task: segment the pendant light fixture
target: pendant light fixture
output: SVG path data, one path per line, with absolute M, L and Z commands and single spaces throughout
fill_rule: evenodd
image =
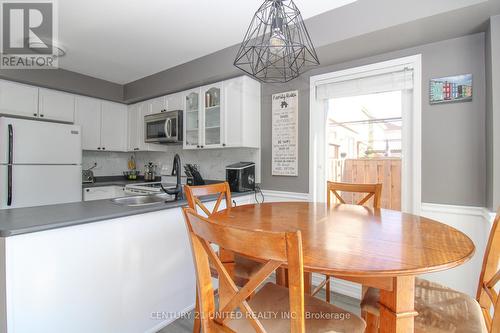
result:
M 319 65 L 319 60 L 299 10 L 292 0 L 265 0 L 254 16 L 249 27 L 235 59 L 234 65 L 263 82 L 272 83 L 284 83 L 296 78 L 304 72 L 314 66 Z

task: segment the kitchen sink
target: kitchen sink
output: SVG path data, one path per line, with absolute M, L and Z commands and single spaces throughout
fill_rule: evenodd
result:
M 171 195 L 165 194 L 156 194 L 154 195 L 147 195 L 133 196 L 123 197 L 111 199 L 114 204 L 125 206 L 142 206 L 158 204 L 162 204 L 162 203 L 175 201 L 175 197 Z

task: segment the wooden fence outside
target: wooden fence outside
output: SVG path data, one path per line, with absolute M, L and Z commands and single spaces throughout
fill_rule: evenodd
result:
M 381 207 L 396 210 L 401 210 L 401 158 L 378 158 L 374 159 L 329 159 L 329 177 L 331 181 L 351 183 L 383 183 L 381 203 Z M 353 203 L 364 196 L 361 194 L 342 193 L 341 196 L 347 203 Z M 372 205 L 372 198 L 366 205 Z

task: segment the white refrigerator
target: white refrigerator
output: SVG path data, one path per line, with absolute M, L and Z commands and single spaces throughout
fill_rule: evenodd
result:
M 80 126 L 12 118 L 0 117 L 0 209 L 27 207 L 81 201 L 82 197 L 81 180 L 81 164 L 82 160 L 81 139 L 81 130 Z

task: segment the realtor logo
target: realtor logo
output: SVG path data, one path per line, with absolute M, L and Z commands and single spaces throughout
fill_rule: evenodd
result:
M 55 49 L 54 44 L 56 28 L 54 10 L 55 5 L 53 1 L 33 1 L 27 2 L 3 0 L 1 2 L 1 16 L 2 20 L 1 29 L 1 55 L 0 68 L 5 69 L 50 69 L 57 68 L 57 58 L 54 54 Z

